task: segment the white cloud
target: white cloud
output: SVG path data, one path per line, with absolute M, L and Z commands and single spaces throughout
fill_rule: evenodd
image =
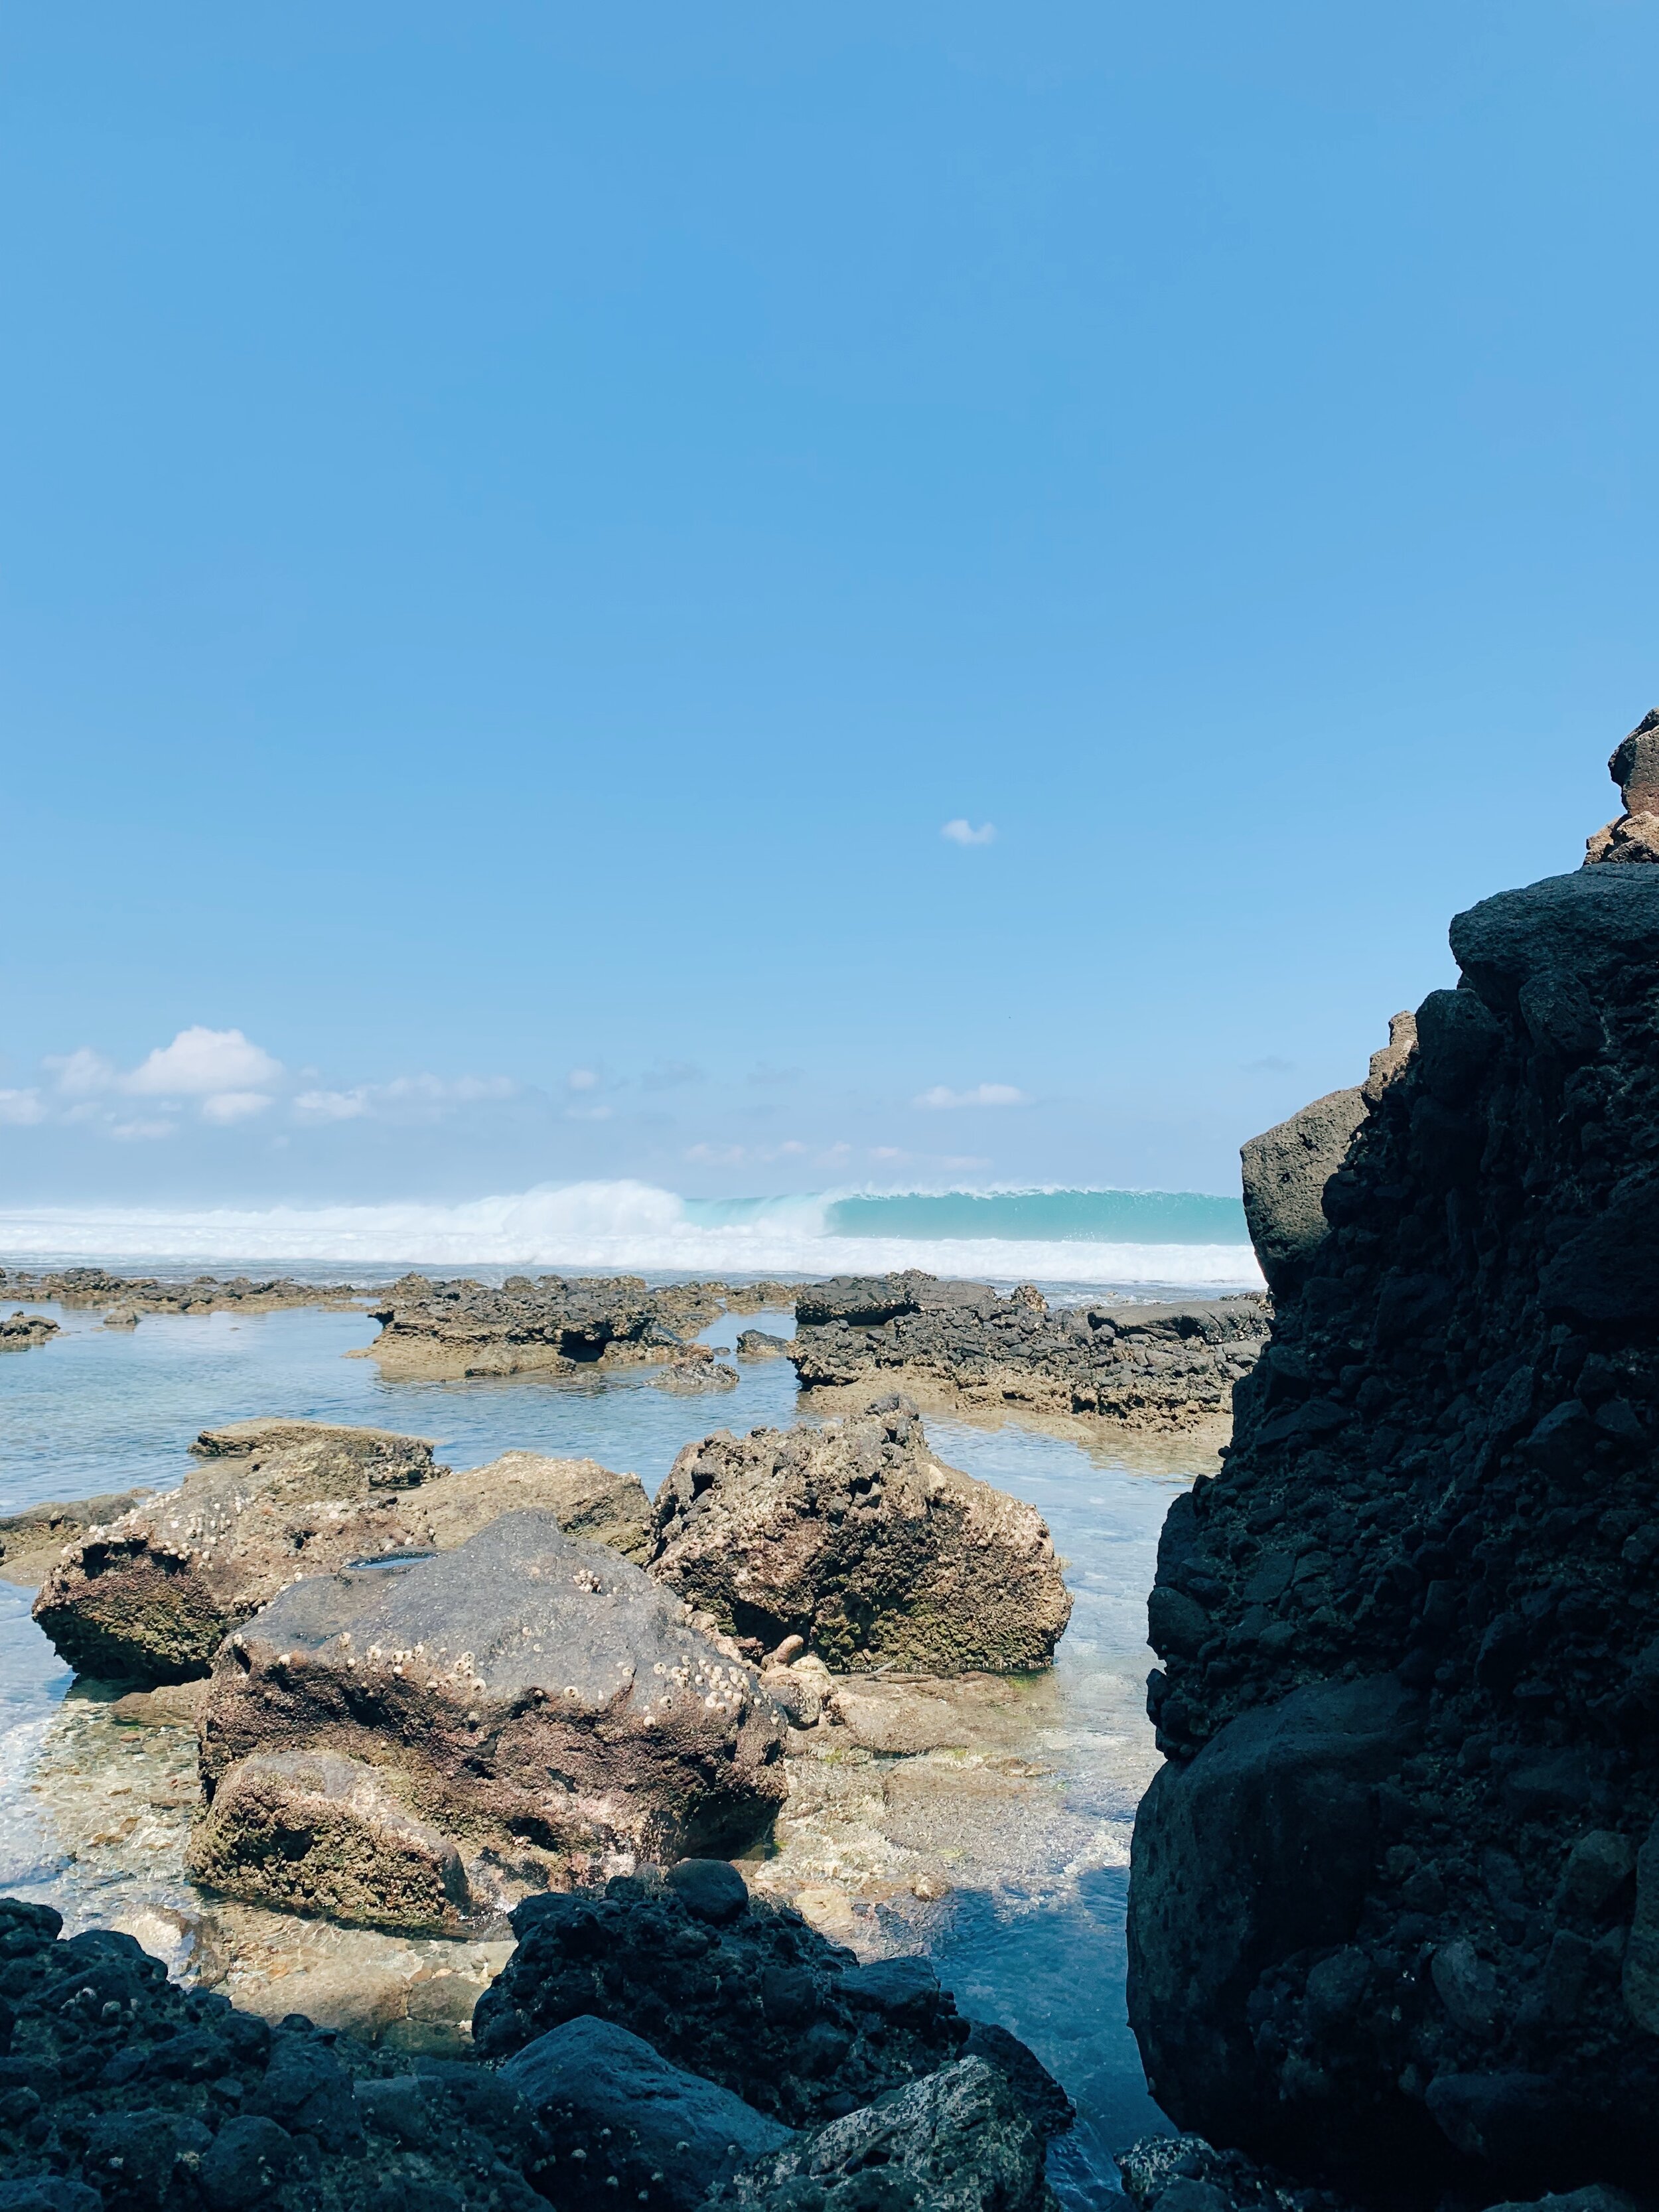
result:
M 109 1131 L 112 1136 L 122 1140 L 150 1140 L 165 1139 L 174 1134 L 179 1125 L 174 1121 L 160 1119 L 151 1119 L 114 1123 Z
M 252 1117 L 267 1109 L 272 1102 L 269 1096 L 261 1091 L 240 1091 L 211 1094 L 204 1100 L 201 1110 L 204 1120 L 220 1125 L 229 1125 Z
M 684 1155 L 688 1161 L 707 1164 L 732 1165 L 740 1162 L 744 1156 L 744 1148 L 739 1145 L 700 1143 L 689 1148 Z
M 943 839 L 963 847 L 987 846 L 994 841 L 996 836 L 995 826 L 988 821 L 975 830 L 965 817 L 956 817 L 943 825 L 939 833 Z
M 693 1063 L 675 1061 L 665 1062 L 659 1061 L 645 1071 L 641 1078 L 642 1087 L 649 1091 L 659 1091 L 705 1080 L 703 1071 Z
M 295 1113 L 306 1121 L 325 1123 L 362 1117 L 371 1111 L 367 1088 L 361 1086 L 349 1091 L 314 1090 L 298 1094 L 292 1102 Z
M 602 1121 L 612 1118 L 615 1109 L 610 1105 L 602 1103 L 592 1106 L 573 1106 L 566 1109 L 566 1118 L 576 1121 Z
M 0 1124 L 20 1126 L 37 1123 L 46 1119 L 46 1109 L 37 1089 L 0 1089 Z
M 571 1091 L 579 1092 L 591 1091 L 599 1087 L 600 1078 L 596 1071 L 583 1066 L 570 1070 L 567 1079 L 567 1085 Z
M 215 1030 L 198 1024 L 179 1033 L 168 1046 L 154 1049 L 141 1065 L 119 1080 L 119 1088 L 131 1094 L 151 1096 L 199 1096 L 249 1091 L 273 1082 L 283 1074 L 282 1064 L 248 1040 L 240 1030 Z
M 85 1046 L 65 1056 L 49 1056 L 43 1064 L 56 1075 L 58 1089 L 67 1097 L 86 1097 L 112 1087 L 118 1078 L 113 1064 L 103 1055 Z
M 916 1108 L 939 1110 L 979 1107 L 985 1108 L 1011 1107 L 1031 1103 L 1028 1096 L 1011 1085 L 982 1083 L 970 1090 L 955 1091 L 944 1085 L 936 1085 L 915 1097 L 911 1103 Z
M 978 1156 L 944 1156 L 939 1162 L 940 1168 L 947 1171 L 974 1170 L 989 1169 L 993 1164 L 990 1158 Z

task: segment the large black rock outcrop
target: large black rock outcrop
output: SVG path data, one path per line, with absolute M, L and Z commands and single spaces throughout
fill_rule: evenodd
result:
M 1220 1474 L 1176 1503 L 1164 1530 L 1149 1625 L 1162 1662 L 1148 1695 L 1167 1759 L 1137 1822 L 1130 1905 L 1130 2007 L 1156 2096 L 1181 2125 L 1364 2194 L 1465 2189 L 1476 2203 L 1602 2180 L 1638 2185 L 1659 2168 L 1659 872 L 1596 866 L 1486 901 L 1451 926 L 1462 982 L 1425 1000 L 1410 1063 L 1365 1097 L 1366 1115 L 1322 1197 L 1328 1231 L 1283 1296 L 1263 1360 L 1236 1393 L 1236 1438 Z

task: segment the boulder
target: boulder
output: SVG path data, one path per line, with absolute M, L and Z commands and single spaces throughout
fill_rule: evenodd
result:
M 654 1378 L 653 1387 L 676 1395 L 716 1394 L 737 1388 L 739 1378 L 737 1370 L 720 1360 L 685 1361 L 673 1364 Z
M 343 1893 L 339 1863 L 403 1850 L 378 1799 L 356 1833 L 342 1811 L 328 1836 L 288 1820 L 267 1767 L 237 1772 L 258 1755 L 330 1752 L 374 1771 L 377 1786 L 406 1814 L 456 1844 L 483 1907 L 518 1888 L 565 1885 L 634 1862 L 743 1847 L 763 1831 L 783 1795 L 781 1718 L 748 1671 L 685 1623 L 684 1607 L 611 1548 L 566 1536 L 550 1511 L 503 1515 L 458 1548 L 416 1560 L 309 1578 L 292 1584 L 221 1650 L 201 1717 L 201 1771 L 210 1801 L 199 1842 L 235 1895 L 280 1904 L 312 1882 L 319 1899 Z M 342 1775 L 331 1801 L 357 1806 L 356 1783 Z M 425 1906 L 398 1924 L 427 1924 Z M 261 1839 L 278 1838 L 278 1867 Z
M 738 1334 L 736 1346 L 737 1357 L 751 1360 L 766 1360 L 783 1356 L 787 1353 L 790 1340 L 759 1329 L 746 1329 Z
M 60 1325 L 49 1316 L 17 1309 L 9 1316 L 0 1315 L 0 1352 L 35 1348 L 46 1343 L 60 1333 Z
M 192 1831 L 186 1866 L 194 1881 L 228 1894 L 355 1924 L 380 1925 L 431 1934 L 455 1932 L 462 1926 L 471 1902 L 460 1854 L 452 1839 L 413 1817 L 371 1766 L 325 1749 L 252 1754 L 235 1762 L 220 1778 L 210 1804 Z
M 740 2166 L 787 2142 L 790 2131 L 715 2084 L 672 2063 L 640 2037 L 610 2021 L 584 2015 L 538 2037 L 501 2066 L 500 2076 L 520 2099 L 535 2131 L 531 2171 L 544 2194 L 556 2207 L 574 2207 L 607 2200 L 600 2192 L 613 2191 L 617 2203 L 666 2205 L 673 2212 L 690 2212 Z
M 726 1302 L 722 1285 L 685 1284 L 652 1289 L 639 1277 L 578 1279 L 511 1277 L 499 1289 L 468 1280 L 432 1281 L 415 1274 L 394 1285 L 373 1312 L 382 1333 L 368 1352 L 386 1373 L 409 1380 L 535 1372 L 552 1377 L 574 1378 L 688 1357 L 697 1331 L 718 1316 Z
M 1042 2140 L 1021 2110 L 1004 2075 L 978 2058 L 964 2058 L 753 2161 L 710 2192 L 709 2212 L 889 2212 L 926 2207 L 928 2212 L 1055 2212 L 1056 2202 L 1045 2178 Z
M 0 1519 L 0 1578 L 24 1584 L 39 1584 L 49 1573 L 67 1544 L 88 1528 L 111 1522 L 131 1512 L 153 1494 L 146 1489 L 137 1488 L 76 1501 L 43 1503 Z
M 1048 1666 L 1072 1606 L 1047 1528 L 1035 1509 L 934 1460 L 914 1406 L 896 1396 L 879 1400 L 860 1416 L 815 1427 L 755 1431 L 740 1439 L 721 1431 L 682 1450 L 655 1502 L 659 1540 L 650 1571 L 759 1656 L 797 1635 L 830 1667 L 845 1671 L 890 1664 L 941 1675 Z
M 464 1473 L 434 1464 L 430 1443 L 388 1431 L 269 1419 L 204 1431 L 192 1449 L 204 1464 L 176 1491 L 96 1521 L 66 1550 L 61 1541 L 33 1610 L 61 1654 L 81 1672 L 161 1683 L 204 1676 L 222 1638 L 296 1579 L 380 1559 L 453 1548 L 507 1510 L 549 1510 L 575 1533 L 613 1543 L 637 1559 L 649 1550 L 650 1505 L 636 1476 L 614 1474 L 590 1460 L 562 1461 L 519 1451 Z M 68 1515 L 124 1503 L 117 1498 L 73 1508 L 33 1509 Z
M 474 2011 L 474 2037 L 481 2056 L 499 2059 L 567 2022 L 591 2014 L 635 2029 L 672 2063 L 691 2069 L 787 2125 L 807 2125 L 845 2112 L 954 2057 L 969 2031 L 925 1960 L 901 1960 L 860 1970 L 852 1954 L 819 1935 L 793 1910 L 746 1896 L 732 1869 L 672 1869 L 666 1880 L 614 1878 L 602 1893 L 527 1898 L 512 1915 L 520 1945 Z
M 1252 1245 L 1272 1292 L 1282 1297 L 1294 1288 L 1329 1231 L 1322 1205 L 1325 1186 L 1343 1160 L 1368 1111 L 1361 1088 L 1329 1093 L 1242 1146 L 1243 1206 Z

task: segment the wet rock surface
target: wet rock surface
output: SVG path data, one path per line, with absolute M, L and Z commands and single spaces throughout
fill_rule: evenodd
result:
M 59 1324 L 49 1316 L 26 1311 L 20 1308 L 7 1315 L 0 1315 L 0 1352 L 33 1349 L 45 1344 L 59 1333 Z
M 1322 1200 L 1328 1231 L 1279 1305 L 1270 1346 L 1237 1397 L 1236 1440 L 1221 1472 L 1170 1509 L 1148 1615 L 1161 1664 L 1148 1695 L 1167 1762 L 1140 1808 L 1130 1900 L 1130 2008 L 1155 2094 L 1176 2122 L 1359 2194 L 1460 2192 L 1474 2203 L 1602 2182 L 1638 2187 L 1659 2167 L 1659 1525 L 1654 1489 L 1659 1362 L 1659 873 L 1598 866 L 1487 900 L 1451 925 L 1462 981 L 1418 1010 L 1416 1054 L 1377 1093 Z
M 39 1584 L 51 1571 L 67 1544 L 88 1528 L 114 1522 L 137 1509 L 152 1493 L 137 1489 L 75 1501 L 44 1503 L 0 1519 L 0 1578 L 26 1584 Z
M 33 1511 L 67 1516 L 63 1534 L 79 1538 L 65 1551 L 61 1535 L 49 1569 L 32 1515 L 17 1517 L 17 1540 L 30 1547 L 23 1559 L 46 1573 L 34 1614 L 62 1655 L 78 1669 L 109 1678 L 167 1682 L 206 1674 L 222 1638 L 299 1577 L 329 1573 L 360 1562 L 453 1548 L 507 1510 L 550 1510 L 574 1532 L 609 1542 L 638 1559 L 648 1548 L 649 1503 L 635 1476 L 614 1474 L 591 1461 L 560 1461 L 518 1451 L 462 1474 L 435 1464 L 428 1442 L 391 1432 L 275 1419 L 238 1423 L 204 1433 L 192 1449 L 204 1463 L 178 1490 L 87 1526 L 82 1519 L 119 1498 Z
M 730 1296 L 724 1285 L 684 1284 L 652 1291 L 640 1277 L 572 1279 L 512 1276 L 497 1290 L 471 1280 L 441 1281 L 411 1275 L 393 1285 L 374 1311 L 382 1333 L 368 1352 L 388 1376 L 428 1377 L 535 1373 L 571 1376 L 691 1356 L 696 1333 L 726 1310 Z
M 877 1278 L 844 1278 L 805 1287 L 796 1293 L 797 1334 L 787 1347 L 802 1386 L 829 1391 L 898 1382 L 945 1405 L 1006 1408 L 1096 1418 L 1129 1428 L 1178 1431 L 1226 1422 L 1233 1382 L 1254 1365 L 1267 1329 L 1268 1304 L 1254 1294 L 1167 1304 L 1097 1304 L 1054 1309 L 1030 1285 L 1004 1297 L 984 1285 L 939 1279 L 915 1272 Z
M 314 1577 L 293 1584 L 223 1648 L 201 1716 L 201 1771 L 210 1802 L 200 1832 L 200 1863 L 235 1895 L 349 1916 L 361 1870 L 396 1844 L 365 1777 L 341 1777 L 325 1791 L 338 1809 L 325 1828 L 317 1822 L 305 1765 L 275 1770 L 265 1754 L 331 1753 L 363 1770 L 410 1820 L 450 1838 L 466 1863 L 471 1905 L 483 1914 L 511 1895 L 695 1850 L 739 1850 L 762 1830 L 784 1795 L 781 1718 L 744 1668 L 686 1624 L 682 1604 L 611 1548 L 566 1537 L 550 1512 L 503 1515 L 459 1548 L 410 1563 Z
M 976 1668 L 1000 1672 L 1048 1665 L 1072 1607 L 1047 1528 L 1034 1509 L 935 1461 L 913 1405 L 890 1396 L 843 1422 L 756 1431 L 740 1439 L 721 1431 L 681 1452 L 655 1502 L 659 1540 L 650 1572 L 709 1616 L 757 1657 L 794 1637 L 836 1671 L 894 1665 L 946 1676 Z
M 94 1266 L 38 1272 L 0 1269 L 0 1294 L 57 1303 L 74 1310 L 105 1308 L 134 1319 L 143 1314 L 205 1314 L 222 1311 L 261 1312 L 308 1306 L 349 1310 L 379 1294 L 376 1291 L 348 1285 L 314 1285 L 284 1278 L 216 1278 L 206 1274 L 185 1280 L 122 1277 Z

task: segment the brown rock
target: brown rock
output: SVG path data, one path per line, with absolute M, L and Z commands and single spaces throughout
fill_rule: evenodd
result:
M 462 1547 L 406 1565 L 348 1571 L 295 1583 L 225 1645 L 216 1664 L 201 1724 L 201 1772 L 211 1801 L 199 1864 L 234 1869 L 238 1894 L 280 1902 L 309 1883 L 325 1911 L 343 1911 L 346 1878 L 368 1844 L 349 1842 L 342 1813 L 313 1874 L 307 1850 L 261 1848 L 278 1818 L 266 1754 L 331 1753 L 374 1771 L 375 1785 L 416 1820 L 438 1829 L 462 1850 L 475 1893 L 494 1900 L 516 1887 L 557 1887 L 648 1861 L 742 1849 L 764 1827 L 784 1794 L 781 1717 L 749 1674 L 684 1622 L 684 1607 L 611 1548 L 565 1537 L 550 1511 L 503 1516 Z M 283 1833 L 309 1833 L 297 1816 Z
M 650 1571 L 760 1655 L 793 1633 L 837 1671 L 889 1664 L 940 1674 L 1047 1666 L 1072 1606 L 1047 1529 L 1036 1510 L 934 1460 L 913 1405 L 894 1396 L 845 1421 L 734 1437 L 722 1431 L 682 1450 L 655 1504 L 660 1541 Z
M 385 1431 L 274 1420 L 241 1423 L 204 1433 L 192 1450 L 205 1462 L 173 1492 L 87 1532 L 57 1559 L 37 1600 L 34 1613 L 63 1656 L 79 1669 L 113 1678 L 172 1682 L 206 1674 L 222 1638 L 296 1579 L 380 1559 L 456 1547 L 505 1510 L 549 1510 L 571 1528 L 640 1557 L 649 1546 L 649 1504 L 635 1476 L 612 1474 L 592 1461 L 562 1461 L 520 1452 L 459 1474 L 434 1463 L 430 1443 Z

